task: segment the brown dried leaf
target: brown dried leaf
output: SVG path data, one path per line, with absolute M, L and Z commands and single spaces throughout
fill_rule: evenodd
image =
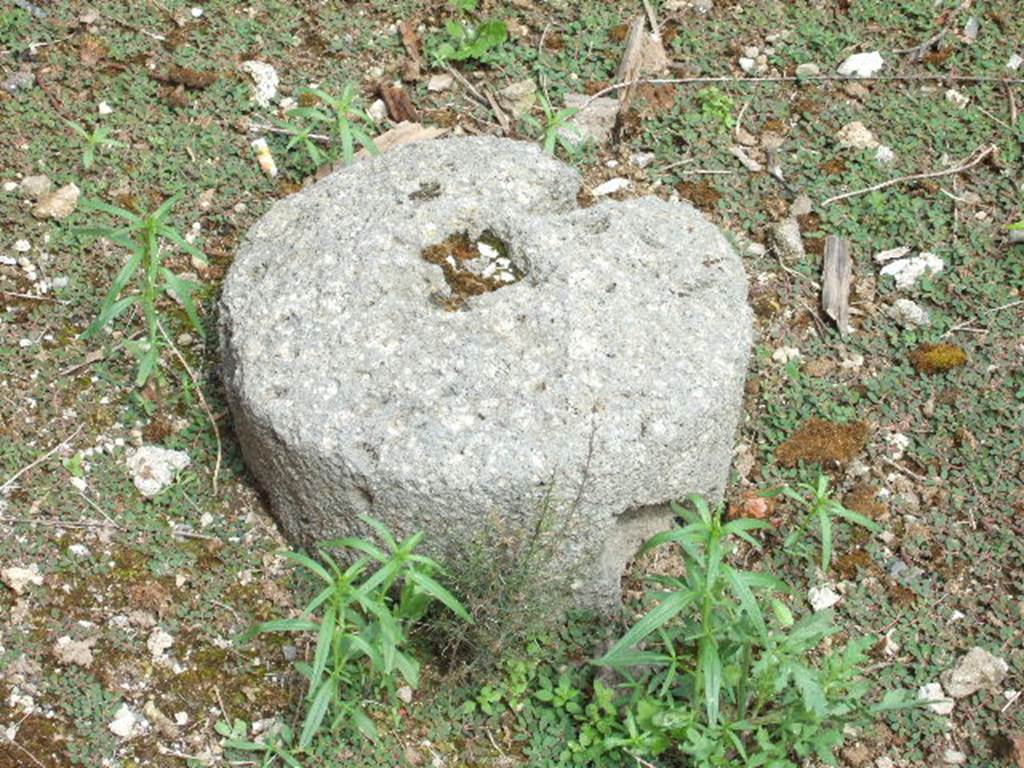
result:
M 412 82 L 418 81 L 421 77 L 423 62 L 421 51 L 421 42 L 416 30 L 416 20 L 401 22 L 398 27 L 402 43 L 409 57 L 403 66 L 403 79 Z
M 418 111 L 413 104 L 406 90 L 400 86 L 383 83 L 379 87 L 379 92 L 387 107 L 388 113 L 392 120 L 397 123 L 410 122 L 417 122 L 419 117 Z

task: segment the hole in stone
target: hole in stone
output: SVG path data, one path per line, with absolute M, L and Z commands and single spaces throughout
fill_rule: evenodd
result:
M 522 279 L 526 273 L 511 256 L 508 244 L 490 230 L 486 230 L 475 239 L 464 231 L 450 236 L 442 242 L 424 249 L 421 254 L 423 259 L 441 268 L 449 289 L 447 294 L 436 292 L 431 297 L 432 301 L 447 311 L 457 311 L 467 309 L 467 300 L 471 297 L 495 291 L 513 284 Z

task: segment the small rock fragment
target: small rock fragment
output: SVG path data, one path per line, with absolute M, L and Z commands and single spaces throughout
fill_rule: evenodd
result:
M 797 77 L 815 77 L 820 75 L 820 67 L 814 63 L 802 63 L 796 67 L 795 73 Z
M 36 80 L 34 73 L 28 70 L 16 70 L 9 75 L 0 85 L 0 89 L 12 95 L 16 94 L 20 90 L 26 90 L 30 88 L 35 84 Z
M 620 177 L 616 177 L 601 184 L 592 191 L 592 196 L 597 197 L 606 196 L 629 188 L 633 185 L 628 179 Z
M 888 145 L 879 145 L 876 151 L 875 157 L 876 161 L 882 164 L 889 164 L 893 162 L 895 158 L 895 153 Z
M 960 751 L 952 749 L 946 749 L 943 754 L 943 759 L 946 764 L 951 765 L 961 765 L 966 762 L 967 758 L 966 754 Z
M 102 116 L 106 116 L 112 114 L 114 110 L 107 101 L 101 101 L 98 105 L 98 114 Z
M 970 97 L 958 90 L 951 88 L 945 92 L 945 100 L 958 109 L 963 109 L 967 107 L 970 101 Z
M 454 79 L 452 75 L 447 73 L 440 73 L 432 76 L 427 83 L 427 91 L 434 93 L 438 93 L 446 91 L 452 86 Z
M 80 195 L 80 190 L 73 182 L 49 194 L 42 196 L 32 212 L 33 216 L 40 219 L 54 219 L 61 220 L 67 218 L 76 209 Z
M 846 125 L 837 133 L 836 137 L 842 147 L 846 148 L 861 149 L 870 149 L 879 147 L 879 143 L 871 131 L 860 121 L 855 121 Z
M 268 63 L 256 60 L 248 60 L 239 64 L 238 70 L 249 75 L 253 82 L 252 100 L 260 107 L 269 107 L 272 101 L 276 97 L 279 83 L 279 77 L 275 68 Z
M 524 79 L 524 80 L 513 83 L 501 90 L 499 94 L 501 106 L 515 118 L 519 118 L 530 111 L 536 100 L 537 86 L 533 79 Z
M 1006 65 L 1006 68 L 1016 72 L 1024 62 L 1024 57 L 1017 53 L 1013 53 L 1009 58 Z
M 815 612 L 825 610 L 834 606 L 840 602 L 841 596 L 830 587 L 826 585 L 827 586 L 813 587 L 809 589 L 807 596 L 808 601 Z
M 903 258 L 911 252 L 911 248 L 907 246 L 901 246 L 895 248 L 879 252 L 874 255 L 873 259 L 876 263 L 881 264 L 897 259 Z
M 783 346 L 776 349 L 772 355 L 772 360 L 775 362 L 783 365 L 801 358 L 801 353 L 799 349 L 792 347 L 787 347 Z
M 784 259 L 800 261 L 805 258 L 805 251 L 798 221 L 793 218 L 787 218 L 774 224 L 770 231 L 772 242 L 779 255 Z
M 30 200 L 38 200 L 50 192 L 52 184 L 48 176 L 44 175 L 32 175 L 24 178 L 21 182 L 19 186 L 23 197 Z
M 143 446 L 129 454 L 126 463 L 136 487 L 144 497 L 154 497 L 172 483 L 177 473 L 190 465 L 190 458 L 185 452 L 167 449 L 157 446 Z
M 562 138 L 574 145 L 579 146 L 589 141 L 600 145 L 608 141 L 614 128 L 620 106 L 618 99 L 609 97 L 592 98 L 584 94 L 568 93 L 564 100 L 565 107 L 578 110 L 558 133 Z
M 129 739 L 134 736 L 138 722 L 138 718 L 130 709 L 127 704 L 123 704 L 115 714 L 115 719 L 108 724 L 108 729 L 118 737 L 124 739 Z
M 970 44 L 975 42 L 978 36 L 980 28 L 980 24 L 978 18 L 975 16 L 971 16 L 964 25 L 963 36 L 966 42 Z
M 83 640 L 73 640 L 68 636 L 62 636 L 56 642 L 52 650 L 54 658 L 62 665 L 74 665 L 86 668 L 90 667 L 94 661 L 92 650 L 99 638 L 94 637 Z
M 398 697 L 403 703 L 408 704 L 412 702 L 413 698 L 413 692 L 410 686 L 402 686 L 397 689 L 396 693 Z
M 889 275 L 893 277 L 898 288 L 905 289 L 912 287 L 925 275 L 933 275 L 942 271 L 946 263 L 934 253 L 926 252 L 921 252 L 918 256 L 910 258 L 899 258 L 887 264 L 881 270 L 881 275 Z M 876 256 L 876 261 L 880 258 Z
M 173 645 L 174 639 L 171 635 L 158 626 L 150 635 L 147 641 L 147 647 L 151 655 L 154 659 L 158 659 Z
M 372 120 L 377 123 L 383 122 L 387 117 L 388 113 L 386 104 L 383 99 L 376 99 L 367 110 L 367 113 Z
M 918 693 L 918 700 L 929 702 L 928 707 L 937 714 L 942 715 L 947 715 L 951 713 L 955 706 L 955 701 L 947 696 L 940 683 L 934 682 L 920 687 Z
M 839 75 L 864 78 L 872 77 L 878 73 L 884 65 L 884 59 L 878 51 L 862 53 L 852 55 L 843 62 L 838 69 Z
M 907 328 L 927 327 L 930 323 L 929 313 L 912 300 L 902 298 L 894 301 L 887 311 L 888 316 L 900 325 Z
M 755 70 L 756 66 L 756 60 L 748 57 L 740 57 L 738 60 L 738 65 L 742 71 L 749 74 Z
M 11 566 L 0 570 L 0 579 L 17 595 L 23 594 L 29 585 L 41 586 L 43 583 L 43 578 L 40 572 L 37 564 L 33 563 L 26 567 L 20 566 Z
M 994 688 L 1000 685 L 1006 676 L 1009 667 L 1006 661 L 979 647 L 974 647 L 964 655 L 953 669 L 944 673 L 942 679 L 943 687 L 953 699 L 965 698 L 980 690 Z

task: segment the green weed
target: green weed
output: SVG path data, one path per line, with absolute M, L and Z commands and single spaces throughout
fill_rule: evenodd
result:
M 316 125 L 326 126 L 334 140 L 340 144 L 342 161 L 347 165 L 353 162 L 357 143 L 373 156 L 380 153 L 367 129 L 375 130 L 375 123 L 358 104 L 358 100 L 353 84 L 344 85 L 340 96 L 335 97 L 321 89 L 305 89 L 300 92 L 315 97 L 328 111 L 318 106 L 299 107 L 289 111 L 288 115 L 309 119 Z M 315 164 L 320 165 L 326 158 L 310 137 L 312 126 L 305 128 L 286 123 L 285 127 L 295 133 L 287 145 L 289 149 L 300 144 Z
M 596 664 L 615 668 L 628 676 L 636 693 L 627 711 L 625 735 L 608 738 L 606 745 L 642 758 L 671 753 L 685 756 L 693 767 L 734 766 L 796 768 L 812 756 L 830 763 L 844 739 L 844 728 L 884 709 L 903 704 L 899 696 L 890 695 L 874 709 L 862 703 L 870 687 L 861 676 L 873 639 L 864 637 L 839 650 L 821 653 L 822 640 L 836 632 L 828 612 L 814 613 L 796 622 L 786 604 L 773 595 L 789 593 L 787 585 L 771 575 L 735 568 L 726 561 L 736 539 L 757 546 L 750 533 L 767 525 L 747 518 L 723 523 L 720 510 L 712 512 L 701 498 L 691 497 L 692 508 L 674 506 L 687 525 L 655 536 L 644 548 L 676 544 L 687 569 L 684 577 L 651 577 L 662 588 L 648 595 L 657 603 Z M 635 669 L 653 671 L 637 678 Z
M 508 38 L 508 29 L 505 22 L 496 20 L 487 20 L 474 25 L 460 21 L 448 20 L 445 25 L 446 36 L 440 40 L 436 39 L 428 45 L 431 57 L 437 65 L 443 65 L 450 61 L 482 60 L 493 50 L 504 44 Z M 478 4 L 477 0 L 454 0 L 455 7 L 465 13 L 476 12 Z
M 422 540 L 422 532 L 399 542 L 383 524 L 365 515 L 361 519 L 375 531 L 384 547 L 362 538 L 348 537 L 323 542 L 316 549 L 321 562 L 299 552 L 285 552 L 283 556 L 303 567 L 324 584 L 320 592 L 306 605 L 299 618 L 275 620 L 258 624 L 238 639 L 241 643 L 262 632 L 316 632 L 316 650 L 311 664 L 305 662 L 295 665 L 308 681 L 304 720 L 297 744 L 299 750 L 308 749 L 326 721 L 331 732 L 344 725 L 353 726 L 367 738 L 377 739 L 377 728 L 362 703 L 365 692 L 384 688 L 391 702 L 396 701 L 395 673 L 411 687 L 418 685 L 420 665 L 408 651 L 409 629 L 436 600 L 467 622 L 472 620 L 460 602 L 430 575 L 441 569 L 432 559 L 413 552 Z M 360 555 L 345 568 L 330 555 L 330 550 L 341 549 Z
M 292 731 L 285 723 L 276 723 L 257 741 L 255 735 L 249 736 L 249 724 L 240 719 L 235 719 L 233 723 L 218 721 L 214 727 L 215 731 L 224 738 L 222 744 L 224 748 L 251 753 L 259 757 L 259 768 L 270 768 L 279 760 L 290 768 L 303 768 L 291 749 L 295 737 Z
M 557 146 L 561 146 L 570 157 L 578 153 L 578 145 L 567 138 L 566 131 L 574 132 L 578 135 L 578 129 L 568 127 L 568 122 L 579 110 L 575 108 L 569 108 L 555 109 L 545 94 L 540 96 L 540 104 L 544 117 L 543 122 L 528 114 L 523 116 L 522 120 L 539 135 L 545 153 L 553 155 Z
M 163 336 L 157 302 L 163 294 L 180 302 L 192 326 L 200 336 L 205 334 L 193 300 L 193 294 L 202 287 L 197 283 L 178 276 L 163 264 L 165 245 L 187 252 L 197 264 L 206 265 L 206 256 L 166 221 L 179 196 L 172 196 L 150 214 L 138 214 L 101 201 L 83 200 L 82 209 L 105 213 L 128 222 L 123 228 L 94 227 L 77 229 L 79 235 L 104 238 L 128 251 L 129 258 L 115 278 L 104 299 L 97 317 L 82 334 L 83 338 L 91 338 L 130 308 L 137 308 L 145 318 L 146 336 L 142 341 L 128 340 L 124 345 L 138 360 L 136 386 L 142 386 L 156 373 L 159 362 Z M 138 284 L 138 291 L 122 295 L 134 279 Z
M 846 508 L 829 494 L 829 477 L 820 473 L 815 484 L 801 483 L 795 489 L 787 485 L 769 492 L 765 496 L 784 496 L 795 502 L 804 509 L 804 514 L 798 525 L 785 539 L 783 546 L 787 551 L 799 544 L 806 536 L 808 528 L 817 522 L 821 544 L 821 570 L 827 572 L 831 563 L 833 552 L 833 532 L 835 519 L 839 518 L 860 526 L 874 533 L 880 532 L 881 528 L 871 520 L 863 515 Z
M 91 133 L 82 126 L 69 120 L 65 120 L 66 125 L 74 131 L 85 143 L 82 153 L 82 166 L 86 171 L 94 165 L 97 149 L 104 147 L 125 147 L 125 143 L 109 138 L 110 130 L 109 126 L 98 126 Z

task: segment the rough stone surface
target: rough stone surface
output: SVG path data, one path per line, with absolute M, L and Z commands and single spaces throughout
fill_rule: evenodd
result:
M 983 689 L 993 689 L 1000 685 L 1010 669 L 1006 661 L 979 647 L 974 647 L 962 657 L 954 668 L 945 673 L 942 678 L 943 687 L 950 696 L 955 699 L 965 698 Z
M 190 463 L 190 458 L 185 452 L 167 449 L 157 446 L 143 446 L 127 455 L 126 464 L 132 475 L 133 483 L 141 494 L 146 497 L 156 496 L 173 482 L 178 472 L 186 468 Z
M 424 529 L 428 551 L 452 557 L 500 520 L 507 528 L 524 531 L 548 517 L 561 542 L 551 572 L 570 577 L 577 604 L 608 607 L 618 604 L 620 573 L 643 539 L 670 523 L 666 502 L 693 491 L 720 498 L 730 459 L 752 336 L 742 263 L 719 231 L 693 208 L 648 197 L 578 209 L 579 174 L 530 145 L 489 138 L 466 138 L 415 144 L 339 171 L 277 204 L 251 229 L 227 277 L 223 294 L 221 330 L 227 388 L 243 452 L 290 540 L 301 545 L 362 530 L 356 516 L 368 512 L 402 534 Z M 474 240 L 489 231 L 503 243 L 520 279 L 500 289 L 469 297 L 458 311 L 445 311 L 451 292 L 440 265 L 424 260 L 423 251 L 465 231 Z

